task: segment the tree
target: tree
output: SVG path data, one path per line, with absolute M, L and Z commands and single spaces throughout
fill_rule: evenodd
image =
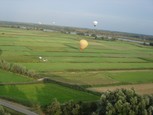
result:
M 70 101 L 62 105 L 62 115 L 79 115 L 80 113 L 80 105 L 76 103 L 72 102 L 74 101 Z
M 51 104 L 47 106 L 46 113 L 48 115 L 62 115 L 61 106 L 59 102 L 58 103 L 57 99 L 54 99 L 54 100 Z
M 153 113 L 153 96 L 141 96 L 135 93 L 134 89 L 129 90 L 121 89 L 122 90 L 118 90 L 111 92 L 112 91 L 107 91 L 107 92 L 102 94 L 98 107 L 97 112 L 100 115 L 149 115 L 147 114 L 152 115 Z
M 80 108 L 80 115 L 88 115 L 92 114 L 93 115 L 97 115 L 97 113 L 95 113 L 97 109 L 97 105 L 98 107 L 97 102 L 79 102 Z

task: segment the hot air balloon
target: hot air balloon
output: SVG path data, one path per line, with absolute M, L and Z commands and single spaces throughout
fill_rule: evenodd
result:
M 86 40 L 82 39 L 81 41 L 80 39 L 80 51 L 84 51 L 82 50 L 84 49 L 88 46 L 88 42 Z
M 93 21 L 94 28 L 96 25 L 97 27 L 98 22 L 97 21 Z

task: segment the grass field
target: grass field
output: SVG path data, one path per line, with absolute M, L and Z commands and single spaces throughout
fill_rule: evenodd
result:
M 7 71 L 0 70 L 0 83 L 8 83 L 21 82 L 25 82 L 34 81 L 34 79 L 28 77 L 15 74 L 10 72 L 5 72 Z
M 91 71 L 87 71 L 83 72 L 51 72 L 47 74 L 47 72 L 45 76 L 50 77 L 55 80 L 58 81 L 62 81 L 62 82 L 74 84 L 80 85 L 84 86 L 82 85 L 87 85 L 91 86 L 103 84 L 105 85 L 106 84 L 111 84 L 118 83 L 118 81 L 113 79 L 107 75 L 107 72 Z
M 33 69 L 39 72 L 44 71 L 90 71 L 107 70 L 121 70 L 132 69 L 130 70 L 137 69 L 153 69 L 153 63 L 20 63 L 30 69 Z
M 104 86 L 107 85 L 124 84 L 132 84 L 137 83 L 135 84 L 146 83 L 152 83 L 153 81 L 153 71 L 151 70 L 122 70 L 118 71 L 94 71 L 76 72 L 54 72 L 46 73 L 46 76 L 51 76 L 51 78 L 56 80 L 59 81 L 81 85 L 97 86 L 104 85 Z
M 126 83 L 128 84 L 153 83 L 153 47 L 149 46 L 145 46 L 135 43 L 126 42 L 120 41 L 112 41 L 96 40 L 91 38 L 91 37 L 75 35 L 65 34 L 58 32 L 47 32 L 32 30 L 26 30 L 11 28 L 6 28 L 0 27 L 0 47 L 1 53 L 0 58 L 5 60 L 11 63 L 16 63 L 25 66 L 29 69 L 34 70 L 39 74 L 44 77 L 48 77 L 51 79 L 70 84 L 75 84 L 83 86 L 87 86 L 91 88 L 97 86 L 95 88 L 107 85 L 111 86 L 112 85 L 122 84 Z M 14 86 L 15 92 L 19 91 L 22 92 L 20 98 L 20 94 L 16 93 L 18 96 L 14 98 L 12 92 L 6 92 L 2 89 L 11 89 L 11 86 L 0 86 L 1 94 L 9 97 L 19 101 L 26 101 L 22 100 L 25 95 L 28 100 L 33 100 L 30 102 L 45 104 L 49 102 L 52 98 L 56 97 L 62 102 L 66 101 L 70 99 L 77 100 L 94 100 L 98 97 L 93 96 L 89 96 L 89 94 L 82 94 L 85 92 L 80 92 L 70 89 L 65 89 L 64 87 L 51 84 L 38 84 L 40 85 L 18 86 Z M 8 76 L 5 78 L 0 77 L 0 82 L 31 81 L 25 77 L 18 77 L 18 75 L 10 73 L 0 70 L 0 76 Z M 85 39 L 89 41 L 89 46 L 82 52 L 80 52 L 79 47 L 79 43 L 80 39 Z M 54 93 L 48 89 L 53 87 L 60 90 Z M 49 61 L 45 62 L 39 59 L 40 56 Z M 38 94 L 38 91 L 43 92 L 43 93 Z M 28 90 L 28 86 L 30 90 Z M 151 90 L 153 91 L 153 87 Z
M 61 102 L 66 102 L 70 100 L 77 101 L 89 101 L 98 100 L 99 98 L 99 96 L 96 96 L 92 94 L 76 90 L 74 90 L 70 88 L 64 87 L 56 84 L 52 84 L 51 83 L 47 84 L 43 84 L 21 85 L 12 85 L 0 86 L 0 97 L 4 97 L 9 99 L 14 100 L 18 102 L 32 106 L 32 105 L 37 104 L 43 105 L 48 104 L 54 100 L 52 99 L 56 99 Z
M 113 72 L 112 77 L 111 78 L 121 82 L 134 83 L 146 83 L 153 82 L 153 71 L 135 71 L 133 72 Z

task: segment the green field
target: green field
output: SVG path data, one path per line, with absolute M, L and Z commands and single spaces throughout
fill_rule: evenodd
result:
M 62 102 L 66 102 L 70 100 L 77 101 L 89 101 L 98 100 L 99 98 L 99 96 L 96 96 L 92 94 L 76 90 L 75 90 L 68 88 L 56 84 L 52 84 L 50 83 L 48 84 L 35 84 L 29 85 L 12 85 L 0 86 L 0 97 L 4 97 L 10 99 L 10 100 L 14 100 L 23 104 L 29 105 L 32 106 L 35 104 L 38 104 L 43 105 L 48 104 L 54 100 L 55 98 L 59 101 Z
M 1 51 L 0 59 L 3 59 L 10 63 L 16 63 L 25 67 L 31 70 L 35 70 L 37 73 L 43 77 L 48 77 L 51 79 L 69 84 L 75 84 L 81 86 L 89 86 L 87 87 L 110 85 L 128 83 L 128 84 L 151 83 L 153 82 L 153 47 L 149 46 L 144 46 L 139 44 L 127 42 L 119 41 L 112 41 L 96 40 L 89 36 L 81 36 L 77 35 L 65 34 L 58 32 L 47 32 L 32 30 L 26 30 L 11 28 L 6 28 L 0 27 L 0 50 Z M 15 100 L 23 102 L 29 100 L 28 102 L 36 103 L 45 104 L 49 103 L 55 97 L 62 102 L 72 99 L 76 101 L 82 100 L 89 101 L 97 99 L 97 96 L 67 88 L 58 85 L 52 84 L 37 84 L 33 85 L 15 85 L 14 87 L 10 86 L 0 86 L 0 95 L 6 97 L 11 98 Z M 0 70 L 0 83 L 9 82 L 21 82 L 29 81 L 33 80 L 28 78 Z M 85 39 L 89 41 L 89 46 L 82 52 L 80 52 L 79 47 L 79 43 L 80 39 Z M 40 56 L 49 61 L 45 61 L 39 59 Z M 9 89 L 15 90 L 15 94 L 9 90 Z M 58 89 L 59 91 L 54 92 L 54 89 Z M 24 96 L 26 97 L 24 101 Z
M 87 72 L 87 74 L 83 74 L 85 78 L 94 71 L 96 71 L 96 75 L 98 74 L 99 78 L 105 76 L 109 79 L 113 79 L 108 77 L 110 76 L 104 75 L 102 71 L 112 70 L 110 71 L 117 70 L 145 70 L 149 69 L 153 70 L 153 48 L 148 46 L 144 46 L 133 43 L 118 41 L 110 41 L 94 40 L 90 37 L 80 36 L 76 35 L 64 34 L 57 32 L 47 32 L 31 30 L 26 30 L 6 28 L 0 27 L 0 31 L 6 33 L 0 35 L 0 48 L 2 52 L 1 58 L 9 62 L 17 63 L 25 66 L 30 69 L 37 71 L 39 73 L 46 75 L 50 77 L 56 72 L 63 72 L 61 77 L 63 78 L 67 76 L 71 76 L 71 72 L 79 72 L 76 76 L 80 76 L 81 74 L 80 72 Z M 84 38 L 88 40 L 89 44 L 88 48 L 81 52 L 79 50 L 79 40 Z M 46 62 L 42 62 L 44 61 L 39 60 L 39 56 L 49 60 Z M 90 84 L 91 80 L 86 79 Z
M 25 82 L 34 81 L 34 79 L 28 77 L 15 74 L 10 72 L 5 72 L 7 71 L 0 70 L 0 83 L 8 83 L 21 82 Z
M 153 82 L 153 71 L 142 71 L 136 72 L 138 71 L 134 72 L 136 71 L 132 72 L 113 72 L 113 73 L 111 78 L 121 82 L 130 83 L 148 83 Z

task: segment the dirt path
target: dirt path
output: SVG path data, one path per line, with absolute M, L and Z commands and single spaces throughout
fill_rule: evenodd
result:
M 124 88 L 125 89 L 129 89 L 134 88 L 137 93 L 140 94 L 153 94 L 153 83 L 149 83 L 147 84 L 142 84 L 128 85 L 113 86 L 103 87 L 98 87 L 88 88 L 88 90 L 99 92 L 104 92 L 108 90 L 112 91 L 118 89 Z
M 38 115 L 38 114 L 29 110 L 31 109 L 27 107 L 19 104 L 8 101 L 1 99 L 0 100 L 0 105 L 2 105 L 6 107 L 10 108 L 14 110 L 24 114 L 27 115 Z

